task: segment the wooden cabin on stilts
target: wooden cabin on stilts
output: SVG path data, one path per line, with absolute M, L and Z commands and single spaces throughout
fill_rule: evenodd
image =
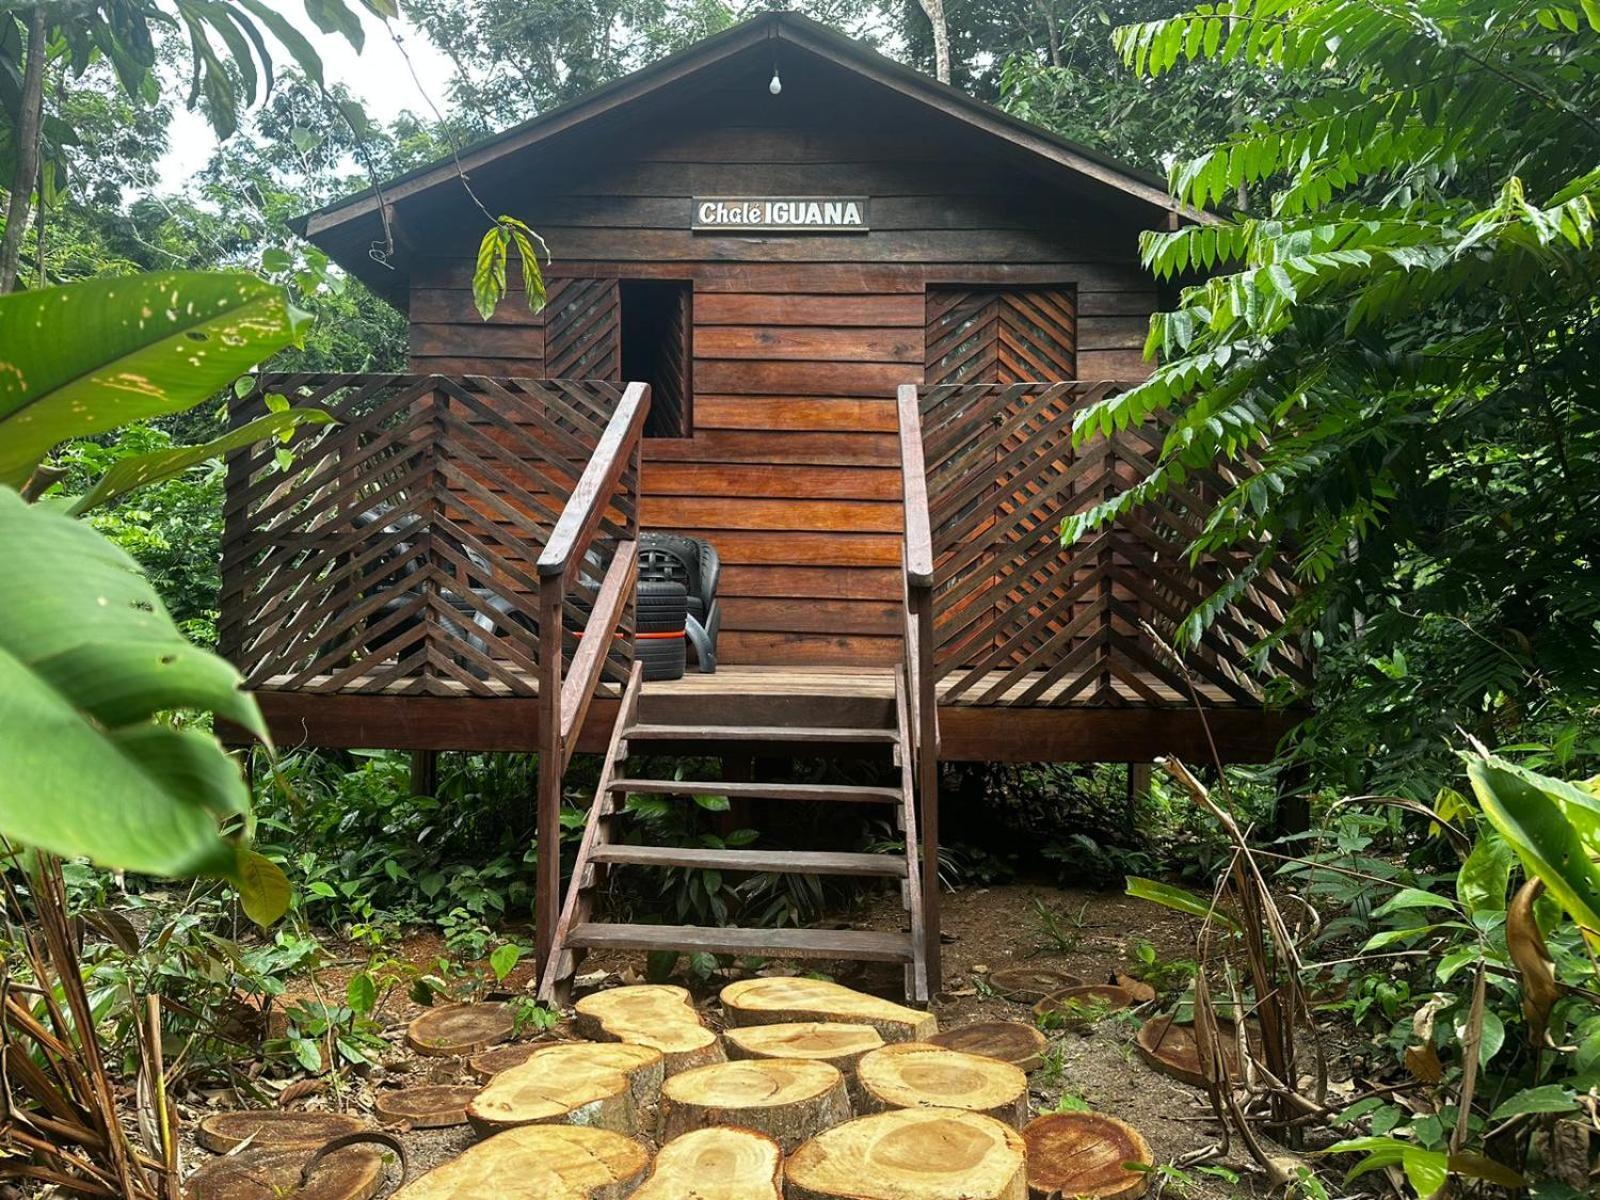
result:
M 1268 573 L 1243 590 L 1179 669 L 1158 642 L 1240 563 L 1185 558 L 1195 502 L 1225 482 L 1195 475 L 1177 500 L 1144 507 L 1073 545 L 1060 544 L 1062 517 L 1116 494 L 1154 469 L 1161 429 L 1132 427 L 1072 448 L 1074 414 L 1145 373 L 1140 345 L 1162 293 L 1138 265 L 1139 233 L 1201 216 L 1174 210 L 1160 183 L 1032 127 L 793 14 L 765 14 L 461 153 L 459 166 L 490 211 L 522 218 L 549 243 L 548 304 L 535 314 L 514 291 L 487 323 L 476 314 L 470 281 L 484 222 L 450 160 L 307 216 L 303 234 L 410 317 L 412 375 L 273 376 L 234 409 L 243 422 L 275 391 L 334 412 L 338 424 L 300 431 L 287 471 L 261 446 L 229 459 L 221 636 L 283 744 L 432 751 L 538 751 L 537 939 L 544 992 L 558 992 L 587 948 L 659 949 L 903 963 L 910 998 L 939 990 L 938 783 L 941 760 L 1147 762 L 1161 754 L 1255 762 L 1270 755 L 1289 718 L 1267 709 L 1242 656 L 1291 601 L 1285 584 Z M 900 881 L 907 913 L 904 930 L 765 929 L 612 923 L 595 897 L 608 872 L 621 865 L 874 876 Z M 901 854 L 693 849 L 630 844 L 615 829 L 627 795 L 712 793 L 746 802 L 757 825 L 764 805 L 873 805 L 904 830 Z M 683 639 L 647 578 L 658 531 L 715 548 L 714 672 L 704 645 L 679 679 L 644 679 L 662 637 Z M 805 752 L 874 755 L 893 766 L 875 786 L 773 782 L 748 769 L 752 758 Z M 564 773 L 579 751 L 606 756 L 581 846 L 564 891 L 557 833 Z M 638 778 L 638 757 L 668 751 L 726 760 L 722 780 Z M 1291 648 L 1276 649 L 1273 667 L 1292 676 L 1305 668 Z

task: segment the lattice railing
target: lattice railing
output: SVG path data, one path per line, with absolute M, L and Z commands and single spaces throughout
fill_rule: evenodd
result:
M 237 424 L 265 412 L 268 394 L 330 412 L 338 423 L 302 429 L 287 445 L 262 444 L 230 456 L 223 550 L 220 642 L 252 688 L 417 695 L 534 695 L 541 656 L 539 556 L 622 396 L 621 384 L 401 375 L 280 375 L 261 378 L 257 391 L 232 405 Z M 600 519 L 588 561 L 574 572 L 564 597 L 563 656 L 570 659 L 618 542 L 637 537 L 637 462 L 630 460 Z M 608 649 L 601 685 L 615 692 L 626 680 L 631 657 L 631 615 Z
M 1162 441 L 1159 427 L 1123 430 L 1072 448 L 1073 414 L 1118 389 L 1114 383 L 1027 383 L 943 386 L 924 389 L 920 399 L 934 558 L 935 673 L 944 704 L 1041 706 L 1139 704 L 1188 705 L 1191 692 L 1182 674 L 1143 628 L 1146 623 L 1170 643 L 1180 621 L 1246 562 L 1248 555 L 1190 562 L 1185 553 L 1206 502 L 1228 486 L 1221 475 L 1196 473 L 1164 500 L 1140 508 L 1069 547 L 1060 545 L 1061 520 L 1115 495 L 1153 472 Z M 1204 701 L 1220 704 L 1259 704 L 1261 678 L 1246 667 L 1247 651 L 1278 624 L 1292 597 L 1281 577 L 1265 571 L 1222 613 L 1198 647 L 1185 651 L 1184 660 Z M 1272 651 L 1271 670 L 1302 678 L 1306 663 L 1291 646 Z

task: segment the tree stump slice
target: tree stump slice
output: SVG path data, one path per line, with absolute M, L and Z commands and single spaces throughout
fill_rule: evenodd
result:
M 774 977 L 738 981 L 723 988 L 721 998 L 730 1025 L 739 1027 L 781 1023 L 816 1022 L 869 1025 L 876 1029 L 886 1043 L 918 1041 L 938 1031 L 935 1016 L 823 980 L 792 977 Z
M 927 1039 L 929 1044 L 956 1051 L 993 1058 L 1010 1063 L 1025 1072 L 1031 1072 L 1041 1066 L 1049 1043 L 1044 1034 L 1035 1026 L 1009 1021 L 977 1022 L 943 1031 Z
M 469 1073 L 480 1082 L 487 1082 L 496 1074 L 522 1064 L 537 1050 L 551 1044 L 547 1043 L 516 1043 L 498 1046 L 471 1057 L 468 1064 Z
M 1087 1112 L 1045 1114 L 1032 1121 L 1022 1131 L 1027 1150 L 1027 1174 L 1030 1196 L 1038 1200 L 1052 1200 L 1056 1197 L 1085 1197 L 1094 1200 L 1135 1200 L 1146 1192 L 1149 1172 L 1125 1169 L 1124 1163 L 1152 1164 L 1151 1149 L 1137 1130 L 1116 1118 Z
M 585 1126 L 631 1134 L 647 1129 L 659 1098 L 663 1077 L 663 1056 L 656 1049 L 619 1043 L 557 1043 L 536 1049 L 523 1064 L 495 1074 L 467 1107 L 467 1118 L 480 1133 L 493 1133 L 518 1126 L 559 1123 Z
M 228 1153 L 248 1142 L 251 1149 L 292 1147 L 315 1149 L 336 1138 L 369 1128 L 369 1123 L 355 1115 L 329 1112 L 264 1110 L 236 1110 L 210 1114 L 200 1120 L 195 1131 L 196 1142 L 205 1149 L 221 1154 Z
M 1026 1073 L 1010 1063 L 925 1043 L 894 1044 L 863 1056 L 856 1071 L 865 1109 L 874 1113 L 897 1109 L 957 1109 L 991 1117 L 1019 1130 L 1028 1119 L 1028 1087 Z
M 205 1163 L 191 1175 L 184 1187 L 185 1200 L 371 1200 L 382 1188 L 386 1173 L 385 1158 L 376 1148 L 360 1145 L 344 1147 L 329 1154 L 318 1163 L 304 1187 L 300 1182 L 301 1171 L 318 1146 L 283 1146 L 253 1147 Z
M 807 1139 L 851 1117 L 851 1108 L 842 1073 L 825 1063 L 802 1060 L 766 1059 L 715 1064 L 688 1071 L 668 1079 L 661 1089 L 661 1140 L 665 1143 L 692 1131 L 720 1125 L 734 1125 L 774 1137 L 786 1155 Z
M 802 1022 L 753 1026 L 726 1030 L 724 1037 L 730 1056 L 735 1059 L 791 1059 L 824 1062 L 847 1075 L 853 1074 L 862 1055 L 886 1045 L 882 1037 L 872 1026 L 824 1022 Z
M 635 985 L 600 991 L 584 997 L 575 1005 L 576 1027 L 581 1036 L 597 1041 L 614 1041 L 654 1048 L 663 1053 L 666 1075 L 726 1060 L 718 1035 L 704 1025 L 687 989 L 669 985 Z
M 1003 968 L 989 973 L 988 985 L 996 993 L 1008 999 L 1022 1003 L 1033 1004 L 1050 994 L 1071 987 L 1081 986 L 1086 982 L 1081 977 L 1052 968 L 1040 966 Z
M 1136 1037 L 1136 1046 L 1142 1058 L 1152 1067 L 1184 1083 L 1204 1088 L 1207 1084 L 1192 1023 L 1174 1023 L 1169 1015 L 1145 1022 Z M 1230 1022 L 1218 1022 L 1223 1058 L 1230 1077 L 1236 1077 L 1241 1072 L 1237 1031 Z
M 754 1026 L 726 1030 L 722 1038 L 732 1059 L 786 1059 L 824 1062 L 843 1073 L 853 1109 L 858 1109 L 861 1101 L 855 1070 L 862 1056 L 885 1045 L 882 1037 L 873 1026 L 822 1022 L 805 1022 Z
M 416 1054 L 435 1057 L 469 1056 L 509 1039 L 514 1034 L 514 1019 L 508 1007 L 497 1003 L 480 1004 L 454 1004 L 432 1009 L 413 1020 L 407 1028 L 406 1043 Z
M 631 1200 L 782 1200 L 783 1156 L 779 1144 L 772 1138 L 751 1130 L 720 1126 L 689 1132 L 663 1145 L 657 1155 L 651 1176 Z
M 905 1109 L 859 1118 L 825 1132 L 803 1145 L 786 1161 L 784 1200 L 1027 1200 L 1024 1142 L 1020 1134 L 1001 1122 L 971 1112 Z
M 1054 1015 L 1061 1028 L 1080 1030 L 1090 1026 L 1110 1013 L 1126 1009 L 1138 1002 L 1136 995 L 1129 989 L 1113 984 L 1094 984 L 1066 988 L 1052 993 L 1035 1003 L 1033 1009 L 1036 1019 L 1048 1022 Z
M 374 1110 L 380 1121 L 386 1124 L 408 1124 L 412 1129 L 443 1128 L 467 1124 L 466 1108 L 481 1090 L 475 1085 L 423 1085 L 377 1093 L 374 1103 Z
M 488 1138 L 423 1175 L 397 1192 L 392 1200 L 463 1200 L 468 1197 L 492 1200 L 623 1200 L 633 1194 L 649 1169 L 649 1152 L 640 1142 L 616 1132 L 575 1126 L 537 1125 L 512 1129 Z

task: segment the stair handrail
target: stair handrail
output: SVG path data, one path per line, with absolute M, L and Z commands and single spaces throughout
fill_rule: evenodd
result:
M 540 577 L 538 689 L 539 749 L 537 809 L 536 946 L 541 967 L 548 963 L 555 938 L 560 892 L 559 820 L 564 772 L 575 750 L 582 723 L 600 679 L 615 630 L 627 610 L 637 566 L 638 506 L 627 513 L 627 532 L 633 536 L 621 543 L 609 566 L 569 674 L 564 672 L 562 631 L 567 590 L 573 573 L 582 563 L 630 461 L 637 481 L 643 431 L 651 400 L 649 384 L 628 383 L 551 532 L 536 565 Z
M 918 385 L 905 383 L 897 389 L 897 404 L 904 518 L 902 561 L 904 588 L 904 655 L 911 729 L 907 731 L 912 750 L 921 805 L 921 879 L 929 987 L 936 992 L 940 981 L 938 895 L 938 777 L 939 733 L 934 655 L 934 563 Z

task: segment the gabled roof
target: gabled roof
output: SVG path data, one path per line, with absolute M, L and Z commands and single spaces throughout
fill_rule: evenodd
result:
M 468 174 L 538 146 L 585 123 L 647 102 L 665 89 L 756 48 L 786 46 L 806 51 L 1054 166 L 1185 220 L 1210 221 L 1211 216 L 1174 202 L 1160 178 L 1012 116 L 797 13 L 771 11 L 741 23 L 567 103 L 462 150 L 458 158 L 446 158 L 312 212 L 295 223 L 298 232 L 316 242 L 346 243 L 359 235 L 353 225 L 366 222 L 376 234 L 380 205 L 393 206 L 458 181 L 458 169 Z M 365 254 L 353 261 L 335 251 L 334 257 L 371 283 L 377 283 Z

